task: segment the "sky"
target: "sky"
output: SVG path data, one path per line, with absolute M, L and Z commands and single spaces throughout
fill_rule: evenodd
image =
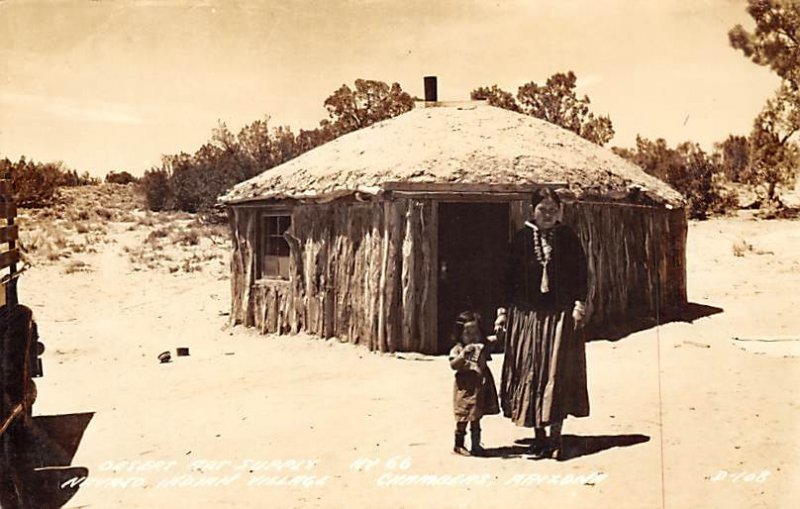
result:
M 212 129 L 222 120 L 234 133 L 250 122 L 269 116 L 271 124 L 310 129 L 327 116 L 322 101 L 340 86 L 360 78 L 397 82 L 412 95 L 423 96 L 423 76 L 438 75 L 439 100 L 466 101 L 472 88 L 494 84 L 513 92 L 526 81 L 542 83 L 553 73 L 571 70 L 578 76 L 578 92 L 589 96 L 595 113 L 610 115 L 617 133 L 610 145 L 633 146 L 637 133 L 648 138 L 664 138 L 671 144 L 692 140 L 707 148 L 731 134 L 748 134 L 753 119 L 779 84 L 776 76 L 729 47 L 727 31 L 737 24 L 753 27 L 742 0 L 434 0 L 216 1 L 156 0 L 132 1 L 84 0 L 40 1 L 0 0 L 0 156 L 64 162 L 68 167 L 101 176 L 112 170 L 140 174 L 160 162 L 161 155 L 194 151 L 210 138 Z

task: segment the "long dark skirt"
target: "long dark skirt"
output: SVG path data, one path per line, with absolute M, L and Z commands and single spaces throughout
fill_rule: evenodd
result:
M 549 311 L 537 311 L 520 309 L 512 306 L 508 313 L 507 331 L 500 397 L 503 414 L 519 426 L 532 427 L 542 427 L 561 421 L 567 416 L 583 417 L 589 415 L 585 352 L 585 346 L 582 331 L 575 331 L 571 310 Z

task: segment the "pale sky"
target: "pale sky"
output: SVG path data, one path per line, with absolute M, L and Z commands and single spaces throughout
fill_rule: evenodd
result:
M 422 96 L 422 76 L 438 75 L 440 100 L 467 100 L 473 87 L 496 84 L 514 93 L 519 85 L 532 80 L 542 84 L 554 72 L 573 70 L 579 78 L 579 92 L 590 95 L 593 111 L 611 116 L 617 134 L 610 145 L 631 146 L 637 133 L 649 138 L 665 137 L 671 144 L 691 139 L 707 147 L 731 134 L 747 134 L 753 119 L 779 83 L 770 70 L 756 66 L 728 45 L 727 31 L 737 23 L 752 27 L 743 0 L 511 0 L 489 1 L 450 0 L 206 1 L 34 1 L 0 0 L 0 155 L 15 159 L 23 154 L 38 161 L 64 161 L 69 167 L 101 176 L 112 170 L 138 174 L 159 163 L 162 153 L 193 152 L 208 139 L 219 118 L 235 133 L 244 125 L 269 114 L 273 125 L 313 128 L 327 114 L 321 104 L 343 82 L 351 85 L 357 77 L 398 83 L 412 95 Z

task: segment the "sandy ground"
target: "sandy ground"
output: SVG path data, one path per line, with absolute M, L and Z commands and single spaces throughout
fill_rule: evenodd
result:
M 110 233 L 117 241 L 82 257 L 94 270 L 65 275 L 60 264 L 31 268 L 20 284 L 21 301 L 34 309 L 47 349 L 35 414 L 53 416 L 93 412 L 72 464 L 89 468 L 89 477 L 65 507 L 123 508 L 216 507 L 410 507 L 449 508 L 522 507 L 542 503 L 550 507 L 680 508 L 695 507 L 792 507 L 800 497 L 800 408 L 800 346 L 799 289 L 800 285 L 800 222 L 757 222 L 741 218 L 692 223 L 689 234 L 689 301 L 724 310 L 690 323 L 672 323 L 636 333 L 618 341 L 593 341 L 587 346 L 591 417 L 566 421 L 564 433 L 578 456 L 564 462 L 528 460 L 516 442 L 531 435 L 498 416 L 484 418 L 484 443 L 494 457 L 466 458 L 452 455 L 451 372 L 444 357 L 401 358 L 371 353 L 362 348 L 305 337 L 261 337 L 248 330 L 226 327 L 230 282 L 206 271 L 187 274 L 132 270 L 122 248 L 140 243 L 142 237 L 113 222 Z M 192 355 L 159 365 L 158 352 L 188 346 Z M 753 247 L 736 257 L 732 245 L 743 238 Z M 502 358 L 496 356 L 491 368 L 499 379 Z M 188 486 L 196 481 L 216 486 Z

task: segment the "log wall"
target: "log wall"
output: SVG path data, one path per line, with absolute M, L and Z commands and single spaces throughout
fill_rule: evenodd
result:
M 397 199 L 383 202 L 333 204 L 298 204 L 291 209 L 292 225 L 286 236 L 290 247 L 290 277 L 288 281 L 273 279 L 255 280 L 255 238 L 260 212 L 258 208 L 232 207 L 229 212 L 234 239 L 232 259 L 232 323 L 256 327 L 263 333 L 290 333 L 305 332 L 325 338 L 334 337 L 380 351 L 403 351 L 436 352 L 436 206 L 429 200 Z
M 605 331 L 625 328 L 626 323 L 634 319 L 648 318 L 665 321 L 676 316 L 687 303 L 686 258 L 687 221 L 684 209 L 668 209 L 618 203 L 578 202 L 564 205 L 564 223 L 570 225 L 581 239 L 588 258 L 589 274 L 589 293 L 590 331 Z M 511 202 L 511 229 L 516 232 L 532 215 L 529 201 Z
M 565 209 L 564 223 L 572 225 L 585 247 L 589 261 L 590 287 L 588 299 L 592 316 L 589 324 L 594 330 L 624 328 L 624 322 L 631 319 L 652 318 L 665 321 L 677 315 L 686 303 L 686 248 L 687 220 L 683 209 L 668 209 L 608 203 L 579 203 Z
M 333 337 L 383 352 L 406 351 L 437 353 L 437 266 L 438 222 L 436 202 L 428 199 L 398 198 L 381 202 L 330 204 L 297 204 L 292 210 L 292 225 L 287 235 L 290 246 L 290 280 L 255 280 L 256 228 L 261 212 L 258 208 L 232 207 L 229 213 L 235 242 L 231 261 L 232 322 L 258 328 L 263 333 L 292 333 L 305 332 L 325 338 Z M 634 318 L 657 317 L 665 322 L 686 304 L 686 271 L 685 258 L 687 223 L 684 211 L 619 204 L 579 202 L 565 206 L 564 222 L 574 227 L 588 255 L 590 330 L 605 330 L 610 325 L 619 326 Z M 510 201 L 510 233 L 517 230 L 531 214 L 528 200 Z

